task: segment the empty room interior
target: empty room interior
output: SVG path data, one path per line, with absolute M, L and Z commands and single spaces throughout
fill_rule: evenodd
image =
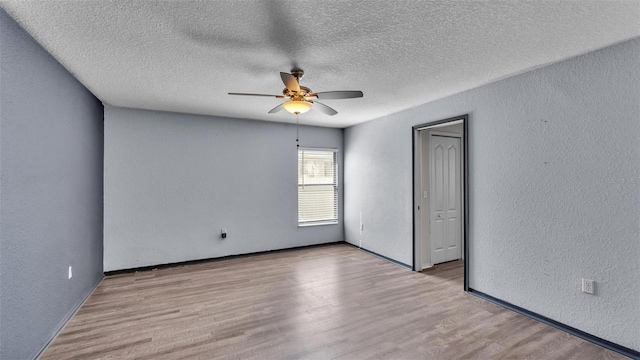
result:
M 100 1 L 0 0 L 0 359 L 486 359 L 640 359 L 640 5 L 639 1 L 281 1 Z

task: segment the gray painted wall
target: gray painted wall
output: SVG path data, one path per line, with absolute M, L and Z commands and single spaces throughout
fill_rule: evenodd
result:
M 102 200 L 103 108 L 100 102 L 14 22 L 4 11 L 0 10 L 0 264 L 0 359 L 27 359 L 35 357 L 102 278 Z M 72 280 L 67 275 L 70 264 L 73 268 Z
M 640 39 L 630 41 L 491 84 L 345 130 L 345 235 L 347 241 L 405 263 L 412 262 L 412 191 L 411 126 L 469 113 L 470 209 L 470 284 L 472 288 L 605 339 L 640 351 L 640 239 Z M 596 296 L 580 293 L 581 277 L 596 280 Z M 361 210 L 365 230 L 360 236 L 358 227 Z
M 342 179 L 340 175 L 339 224 L 297 228 L 297 158 L 295 125 L 120 108 L 107 106 L 105 110 L 104 267 L 106 271 L 294 247 L 344 240 L 342 201 Z M 343 130 L 301 126 L 300 131 L 300 146 L 339 149 L 339 174 L 342 173 Z M 221 228 L 227 229 L 228 236 L 225 240 L 220 237 Z

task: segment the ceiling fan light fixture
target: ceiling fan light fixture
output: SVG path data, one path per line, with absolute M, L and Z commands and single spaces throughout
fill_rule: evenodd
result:
M 315 93 L 309 88 L 304 86 L 300 86 L 299 81 L 302 77 L 304 73 L 301 69 L 294 68 L 291 74 L 280 72 L 281 78 L 286 87 L 282 92 L 283 95 L 273 95 L 249 93 L 234 93 L 230 92 L 229 95 L 258 96 L 290 99 L 268 111 L 269 114 L 276 113 L 284 109 L 293 114 L 297 115 L 308 112 L 312 107 L 320 112 L 330 116 L 336 115 L 338 112 L 331 107 L 314 100 L 317 99 L 344 99 L 359 98 L 363 97 L 363 91 L 355 90 L 328 91 Z
M 293 114 L 300 114 L 305 113 L 311 109 L 312 105 L 311 103 L 305 101 L 299 100 L 294 100 L 283 103 L 282 105 L 286 111 L 287 111 Z

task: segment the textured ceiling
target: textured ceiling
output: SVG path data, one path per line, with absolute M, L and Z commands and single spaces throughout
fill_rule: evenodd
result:
M 0 0 L 0 5 L 104 103 L 117 106 L 286 122 L 295 122 L 295 117 L 288 113 L 266 114 L 283 100 L 272 98 L 232 97 L 227 92 L 281 94 L 283 87 L 279 71 L 289 72 L 294 65 L 307 72 L 301 83 L 315 91 L 362 90 L 365 98 L 323 101 L 340 113 L 332 117 L 313 111 L 300 116 L 301 123 L 335 127 L 344 127 L 373 119 L 488 83 L 492 81 L 635 37 L 640 36 L 640 1 L 250 1 L 227 0 L 221 1 L 108 1 Z

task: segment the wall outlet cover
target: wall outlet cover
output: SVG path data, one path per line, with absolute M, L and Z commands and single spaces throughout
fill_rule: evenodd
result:
M 589 294 L 594 294 L 594 280 L 582 278 L 582 292 Z

